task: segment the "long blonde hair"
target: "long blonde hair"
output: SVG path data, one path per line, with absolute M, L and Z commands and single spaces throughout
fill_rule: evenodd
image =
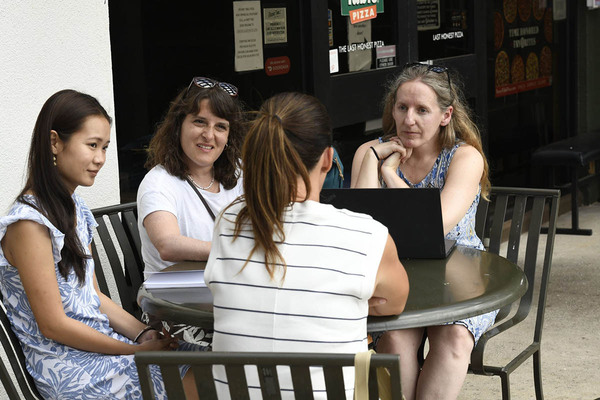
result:
M 332 145 L 332 131 L 330 119 L 324 105 L 313 96 L 292 92 L 278 94 L 265 101 L 248 131 L 246 139 L 242 148 L 243 181 L 245 205 L 237 216 L 235 223 L 234 238 L 238 237 L 243 228 L 251 224 L 255 242 L 247 260 L 260 248 L 264 251 L 265 267 L 273 279 L 276 265 L 283 265 L 285 277 L 285 261 L 276 244 L 285 240 L 283 225 L 283 213 L 290 204 L 295 201 L 298 193 L 298 176 L 302 179 L 306 188 L 307 197 L 311 189 L 309 173 L 316 165 L 326 148 Z
M 442 148 L 450 148 L 455 145 L 458 140 L 474 147 L 482 156 L 484 163 L 484 169 L 480 181 L 482 196 L 487 200 L 491 186 L 489 178 L 489 166 L 483 150 L 480 132 L 472 117 L 472 113 L 461 88 L 462 84 L 454 73 L 450 75 L 450 70 L 443 70 L 443 72 L 434 72 L 427 64 L 412 64 L 402 70 L 398 76 L 391 82 L 384 100 L 384 109 L 382 119 L 383 132 L 386 139 L 397 135 L 396 126 L 392 113 L 395 105 L 397 91 L 402 84 L 412 81 L 420 81 L 427 85 L 436 93 L 438 104 L 441 110 L 446 110 L 449 106 L 453 107 L 452 117 L 448 125 L 440 127 L 439 141 Z

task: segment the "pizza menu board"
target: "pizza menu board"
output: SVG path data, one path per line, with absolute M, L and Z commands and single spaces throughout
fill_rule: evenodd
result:
M 551 0 L 495 0 L 493 15 L 493 42 L 495 89 L 495 97 L 501 97 L 517 93 L 550 86 L 552 82 L 552 62 L 553 22 Z

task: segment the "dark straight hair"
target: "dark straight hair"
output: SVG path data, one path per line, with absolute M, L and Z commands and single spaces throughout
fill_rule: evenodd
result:
M 317 164 L 324 151 L 332 145 L 332 131 L 330 119 L 325 106 L 315 97 L 300 93 L 293 92 L 278 94 L 265 101 L 251 125 L 242 149 L 243 180 L 245 205 L 236 218 L 234 237 L 238 236 L 247 222 L 251 224 L 254 235 L 255 244 L 248 259 L 259 249 L 263 249 L 265 254 L 265 265 L 271 277 L 278 262 L 282 263 L 285 273 L 285 261 L 277 247 L 275 238 L 284 241 L 283 214 L 286 207 L 296 200 L 298 177 L 302 179 L 306 188 L 306 197 L 311 192 L 309 173 Z
M 74 202 L 70 192 L 54 164 L 51 146 L 51 130 L 56 131 L 60 139 L 66 143 L 70 140 L 73 134 L 80 130 L 88 117 L 93 116 L 99 116 L 105 118 L 110 124 L 112 120 L 106 111 L 94 97 L 74 90 L 62 90 L 51 96 L 44 104 L 38 116 L 33 132 L 28 160 L 28 175 L 26 183 L 17 200 L 38 210 L 60 231 L 65 235 L 64 242 L 58 267 L 62 276 L 66 279 L 71 269 L 75 272 L 80 284 L 84 283 L 86 259 L 90 258 L 79 239 L 76 230 L 76 214 Z M 25 194 L 32 191 L 36 201 L 31 201 Z

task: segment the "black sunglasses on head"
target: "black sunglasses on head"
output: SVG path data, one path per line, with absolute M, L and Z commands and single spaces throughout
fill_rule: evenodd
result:
M 233 97 L 238 96 L 238 88 L 230 83 L 222 82 L 217 81 L 210 78 L 204 77 L 194 77 L 188 86 L 186 93 L 186 97 L 193 83 L 196 87 L 208 89 L 216 86 L 218 87 L 229 95 Z
M 432 64 L 427 64 L 416 62 L 412 62 L 414 63 L 409 63 L 405 64 L 402 70 L 405 70 L 410 68 L 421 67 L 427 67 L 427 72 L 432 71 L 430 72 L 439 73 L 446 73 L 448 82 L 449 89 L 452 90 L 451 80 L 450 73 L 448 68 L 444 66 Z

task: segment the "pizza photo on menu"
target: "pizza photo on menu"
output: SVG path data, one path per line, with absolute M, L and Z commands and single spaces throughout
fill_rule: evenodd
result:
M 549 46 L 543 46 L 543 47 L 540 53 L 539 66 L 541 76 L 552 76 L 552 52 Z
M 524 64 L 523 60 L 521 56 L 517 54 L 513 58 L 511 66 L 511 82 L 516 83 L 524 81 L 525 73 L 524 68 Z
M 532 0 L 518 0 L 518 13 L 521 21 L 525 22 L 528 21 L 531 15 L 532 7 Z
M 503 0 L 503 8 L 504 16 L 506 20 L 509 24 L 514 22 L 515 19 L 517 14 L 517 0 Z
M 526 64 L 526 79 L 529 80 L 533 80 L 538 78 L 539 76 L 539 64 L 537 55 L 535 53 L 531 52 L 527 57 Z
M 508 54 L 504 51 L 500 51 L 496 57 L 495 68 L 495 81 L 496 87 L 498 87 L 509 83 L 510 76 L 510 72 L 509 59 Z
M 499 12 L 495 12 L 494 15 L 494 50 L 499 50 L 502 46 L 504 38 L 504 22 L 502 16 Z

